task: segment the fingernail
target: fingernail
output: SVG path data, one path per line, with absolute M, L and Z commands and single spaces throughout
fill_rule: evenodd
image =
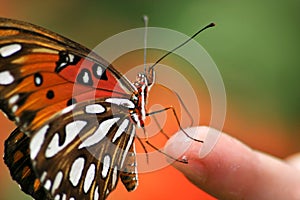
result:
M 203 142 L 204 143 L 197 142 L 192 140 L 188 137 L 181 131 L 178 132 L 168 140 L 166 144 L 164 149 L 167 154 L 171 155 L 176 158 L 180 158 L 184 157 L 186 153 L 193 144 L 193 150 L 191 150 L 193 154 L 196 153 L 198 158 L 202 158 L 206 157 L 213 148 L 217 141 L 221 133 L 221 132 L 215 129 L 208 127 L 203 126 L 199 127 L 193 127 L 185 129 L 185 132 L 195 139 L 202 140 Z
M 207 129 L 205 130 L 199 130 L 197 131 L 201 134 L 199 135 L 205 135 L 205 139 L 203 140 L 204 142 L 202 147 L 199 152 L 199 158 L 203 158 L 207 156 L 213 149 L 217 142 L 222 132 L 213 128 L 209 127 L 204 127 Z M 198 129 L 201 127 L 197 127 Z

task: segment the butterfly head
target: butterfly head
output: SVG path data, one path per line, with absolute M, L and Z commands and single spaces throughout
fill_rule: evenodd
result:
M 137 88 L 148 87 L 148 90 L 150 90 L 150 89 L 154 83 L 155 81 L 155 76 L 154 69 L 148 69 L 150 70 L 145 70 L 145 72 L 138 73 L 136 77 L 136 79 L 134 83 L 135 87 Z
M 134 83 L 134 84 L 137 89 L 140 88 L 147 86 L 148 86 L 148 80 L 147 76 L 143 73 L 138 73 L 137 77 L 136 75 L 136 79 Z

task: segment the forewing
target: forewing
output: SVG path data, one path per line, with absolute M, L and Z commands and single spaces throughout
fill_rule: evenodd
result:
M 0 18 L 0 107 L 7 115 L 10 119 L 15 121 L 22 131 L 29 135 L 31 130 L 35 129 L 42 125 L 50 116 L 70 105 L 74 103 L 97 98 L 113 96 L 120 96 L 129 98 L 134 89 L 130 82 L 105 61 L 88 49 L 68 39 L 40 27 L 27 23 L 9 19 Z

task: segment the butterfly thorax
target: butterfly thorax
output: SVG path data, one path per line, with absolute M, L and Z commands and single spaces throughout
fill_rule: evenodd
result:
M 147 75 L 143 73 L 139 73 L 136 78 L 136 81 L 133 83 L 137 90 L 133 94 L 131 98 L 132 102 L 133 101 L 136 106 L 134 110 L 132 110 L 131 115 L 132 120 L 140 127 L 144 127 L 144 121 L 146 117 L 146 107 L 148 94 L 154 81 L 153 71 L 150 76 L 147 76 Z

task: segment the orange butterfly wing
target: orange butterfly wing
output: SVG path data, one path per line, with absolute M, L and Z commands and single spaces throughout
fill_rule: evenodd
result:
M 54 33 L 31 24 L 7 19 L 0 19 L 0 79 L 0 97 L 1 109 L 7 114 L 10 119 L 16 121 L 22 131 L 32 130 L 40 126 L 45 120 L 47 116 L 51 116 L 58 111 L 76 102 L 108 96 L 120 96 L 129 98 L 134 89 L 128 80 L 120 75 L 114 68 L 107 64 L 104 60 L 88 49 L 80 45 Z
M 13 20 L 0 18 L 0 107 L 10 119 L 16 122 L 18 128 L 6 142 L 6 152 L 5 161 L 10 169 L 14 179 L 21 184 L 21 188 L 26 192 L 37 198 L 47 198 L 51 188 L 51 195 L 61 197 L 77 197 L 81 199 L 104 199 L 115 187 L 119 176 L 129 191 L 134 190 L 138 184 L 137 180 L 135 154 L 133 146 L 134 132 L 134 124 L 130 121 L 129 108 L 125 106 L 120 111 L 118 102 L 109 103 L 105 100 L 110 97 L 118 97 L 129 101 L 136 89 L 130 82 L 105 61 L 88 49 L 66 38 L 32 24 Z M 91 129 L 83 129 L 82 134 L 85 138 L 93 137 L 99 128 L 108 125 L 102 125 L 109 123 L 113 128 L 102 133 L 107 136 L 108 140 L 99 141 L 96 146 L 90 147 L 98 153 L 99 159 L 88 153 L 88 147 L 80 149 L 73 147 L 84 142 L 76 138 L 70 146 L 65 146 L 65 151 L 55 153 L 49 161 L 53 166 L 49 168 L 49 163 L 45 161 L 47 147 L 51 146 L 56 137 L 60 137 L 57 148 L 66 141 L 66 134 L 72 134 L 73 130 L 64 131 L 69 126 L 78 122 L 74 115 L 80 117 L 81 121 L 85 121 Z M 84 192 L 83 181 L 79 188 L 73 188 L 66 182 L 59 188 L 54 189 L 55 184 L 49 186 L 49 181 L 54 181 L 63 174 L 64 179 L 67 179 L 70 168 L 74 167 L 82 154 L 86 156 L 85 164 L 83 168 L 82 176 L 83 180 L 89 180 L 86 176 L 90 175 L 86 172 L 94 167 L 94 171 L 101 172 L 108 175 L 102 177 L 98 174 L 92 185 L 93 190 Z M 94 98 L 99 106 L 106 105 L 108 109 L 114 108 L 120 112 L 119 122 L 112 122 L 108 119 L 116 119 L 113 112 L 102 114 L 97 117 L 87 118 L 84 109 L 94 102 Z M 23 154 L 22 160 L 27 161 L 19 167 L 22 171 L 12 167 L 18 163 L 19 151 Z M 42 141 L 36 139 L 44 131 L 43 127 L 50 127 Z M 22 176 L 23 171 L 32 172 L 33 168 L 37 176 Z M 104 157 L 110 160 L 110 168 L 102 164 Z M 68 163 L 61 162 L 63 153 L 68 155 Z M 22 136 L 24 142 L 19 142 L 14 138 Z M 41 141 L 40 146 L 33 145 L 37 141 Z M 29 159 L 29 149 L 30 149 L 31 163 Z M 39 186 L 44 185 L 45 190 Z M 120 153 L 120 149 L 126 149 Z M 76 111 L 72 110 L 78 107 Z

